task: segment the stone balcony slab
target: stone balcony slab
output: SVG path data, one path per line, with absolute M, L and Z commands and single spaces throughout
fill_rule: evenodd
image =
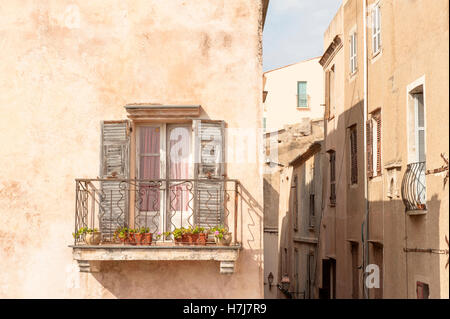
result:
M 241 249 L 241 245 L 223 246 L 215 246 L 217 245 L 205 246 L 163 245 L 142 246 L 122 245 L 69 245 L 73 250 L 73 257 L 78 263 L 80 268 L 80 272 L 97 272 L 101 271 L 101 262 L 106 261 L 203 261 L 212 260 L 220 262 L 220 274 L 230 274 L 234 273 L 234 267 L 239 255 Z

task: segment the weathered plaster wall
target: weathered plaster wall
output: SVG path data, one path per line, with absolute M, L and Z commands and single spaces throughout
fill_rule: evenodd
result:
M 75 178 L 98 176 L 99 169 L 100 120 L 126 119 L 124 104 L 136 102 L 148 102 L 168 104 L 201 104 L 205 118 L 226 120 L 228 127 L 261 128 L 261 3 L 253 0 L 135 1 L 50 1 L 6 2 L 0 6 L 0 47 L 3 53 L 0 63 L 0 125 L 2 129 L 0 155 L 4 163 L 0 169 L 0 260 L 2 272 L 0 276 L 0 297 L 66 297 L 174 297 L 263 297 L 262 270 L 262 181 L 258 163 L 259 150 L 255 149 L 254 162 L 228 164 L 228 177 L 240 179 L 255 204 L 243 208 L 242 222 L 244 251 L 240 255 L 235 274 L 228 277 L 219 275 L 218 264 L 213 262 L 139 262 L 111 263 L 102 274 L 79 274 L 72 260 L 71 249 L 74 216 Z

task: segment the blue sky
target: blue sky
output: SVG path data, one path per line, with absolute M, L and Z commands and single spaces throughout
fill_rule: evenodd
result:
M 270 0 L 263 35 L 263 67 L 264 71 L 269 70 L 318 56 L 322 55 L 323 49 L 323 34 L 341 4 L 341 0 Z

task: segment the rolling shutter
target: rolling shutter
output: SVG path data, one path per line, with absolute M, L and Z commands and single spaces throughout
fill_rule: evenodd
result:
M 224 224 L 224 176 L 224 121 L 214 121 L 194 120 L 194 129 L 196 137 L 195 155 L 196 159 L 195 175 L 198 180 L 196 184 L 196 201 L 195 224 L 204 227 L 212 227 L 218 225 Z
M 372 152 L 373 148 L 372 141 L 372 122 L 370 119 L 366 121 L 366 128 L 367 132 L 366 136 L 367 142 L 367 174 L 368 178 L 373 177 L 373 156 Z
M 124 121 L 103 121 L 101 127 L 101 163 L 100 174 L 102 179 L 107 179 L 111 178 L 111 181 L 101 181 L 101 187 L 102 197 L 101 195 L 100 229 L 105 240 L 112 240 L 112 235 L 117 227 L 123 227 L 128 221 L 128 185 L 114 179 L 129 179 L 129 142 L 130 144 L 129 134 L 128 121 Z

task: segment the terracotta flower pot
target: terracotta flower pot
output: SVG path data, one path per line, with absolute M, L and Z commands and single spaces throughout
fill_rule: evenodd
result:
M 179 238 L 174 238 L 175 244 L 178 245 L 182 244 L 183 240 L 183 237 L 177 237 Z
M 189 241 L 188 240 L 189 244 L 190 245 L 196 245 L 198 241 L 199 237 L 199 234 L 190 234 L 188 235 Z
M 99 232 L 94 232 L 90 233 L 87 233 L 85 236 L 85 241 L 87 245 L 99 245 L 99 244 L 101 241 L 101 233 Z
M 229 246 L 231 242 L 232 238 L 231 233 L 226 233 L 228 234 L 224 234 L 222 238 L 220 238 L 216 237 L 215 240 L 216 244 L 220 246 Z
M 134 233 L 129 233 L 127 239 L 126 238 L 126 243 L 132 245 L 136 245 L 136 234 Z
M 152 233 L 146 233 L 140 234 L 142 233 L 139 233 L 135 234 L 136 241 L 138 245 L 151 245 L 152 241 Z
M 197 240 L 197 244 L 200 245 L 204 245 L 202 246 L 206 245 L 207 240 L 208 236 L 208 234 L 204 233 L 200 233 L 197 235 L 199 235 Z

